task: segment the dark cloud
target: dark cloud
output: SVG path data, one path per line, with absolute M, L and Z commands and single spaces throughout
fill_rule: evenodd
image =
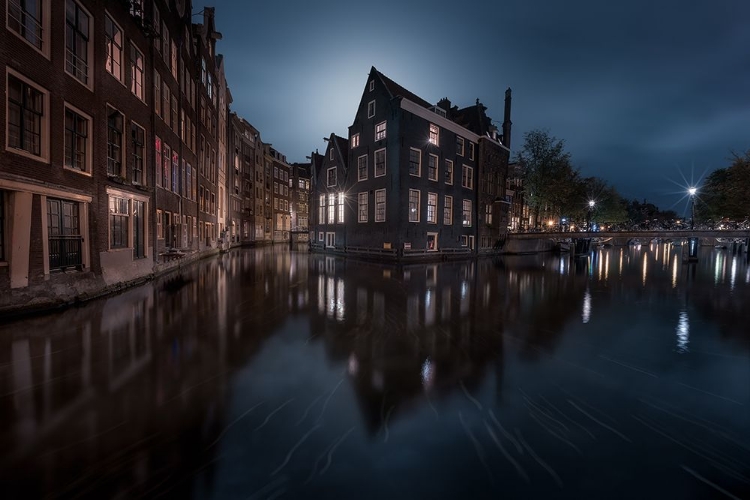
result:
M 344 135 L 352 120 L 371 64 L 430 102 L 448 96 L 455 104 L 468 105 L 479 97 L 497 121 L 501 119 L 503 92 L 508 85 L 513 88 L 514 150 L 520 146 L 524 132 L 541 127 L 565 141 L 583 175 L 596 175 L 612 182 L 626 197 L 647 198 L 666 208 L 680 199 L 675 182 L 697 181 L 700 174 L 727 165 L 730 152 L 749 149 L 750 111 L 750 34 L 746 21 L 750 16 L 750 3 L 730 0 L 687 6 L 681 1 L 638 0 L 629 2 L 508 0 L 500 2 L 400 2 L 356 3 L 335 1 L 302 3 L 291 8 L 286 3 L 216 0 L 218 29 L 225 34 L 218 49 L 226 55 L 227 74 L 234 99 L 233 109 L 260 128 L 264 140 L 271 142 L 295 162 L 323 144 L 321 139 L 332 131 Z

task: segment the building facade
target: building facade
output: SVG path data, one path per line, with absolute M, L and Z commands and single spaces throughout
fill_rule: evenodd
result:
M 347 140 L 331 134 L 320 168 L 313 169 L 313 200 L 315 204 L 311 248 L 315 250 L 366 254 L 397 258 L 461 255 L 498 251 L 507 228 L 507 205 L 504 194 L 509 151 L 481 103 L 464 109 L 452 108 L 447 98 L 433 105 L 394 82 L 372 67 Z M 505 130 L 510 133 L 509 94 L 506 94 Z

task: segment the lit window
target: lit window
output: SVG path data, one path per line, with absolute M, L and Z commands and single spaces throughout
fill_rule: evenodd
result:
M 472 201 L 470 200 L 464 199 L 463 202 L 462 219 L 462 223 L 464 227 L 472 227 Z
M 90 159 L 88 151 L 89 149 L 89 136 L 90 120 L 67 107 L 65 109 L 65 167 L 75 169 L 84 172 L 90 172 L 89 163 Z
M 122 70 L 121 66 L 123 49 L 123 36 L 122 31 L 112 19 L 107 14 L 105 17 L 106 58 L 105 67 L 107 71 L 120 81 L 122 80 Z
M 66 7 L 66 71 L 83 83 L 88 85 L 89 81 L 89 44 L 90 18 L 80 5 L 72 0 L 67 0 Z
M 334 224 L 335 222 L 336 195 L 333 193 L 329 193 L 328 198 L 328 224 Z
M 437 167 L 438 163 L 438 156 L 430 154 L 428 160 L 428 179 L 433 181 L 437 181 L 438 179 Z
M 124 123 L 124 116 L 119 111 L 107 106 L 108 117 L 107 154 L 107 174 L 114 176 L 122 176 L 123 131 Z
M 464 156 L 464 139 L 461 137 L 457 136 L 456 139 L 456 154 L 460 156 Z
M 368 166 L 367 162 L 368 158 L 366 154 L 362 156 L 358 157 L 358 181 L 367 180 L 368 176 Z
M 375 128 L 375 139 L 376 141 L 385 139 L 386 137 L 386 122 L 384 121 L 382 122 L 377 124 Z
M 369 196 L 367 192 L 358 193 L 358 222 L 363 223 L 368 222 L 368 210 Z
M 444 216 L 443 225 L 452 225 L 452 210 L 453 196 L 444 196 Z
M 386 175 L 386 149 L 381 149 L 374 152 L 375 166 L 375 172 L 374 176 L 377 177 Z
M 473 168 L 463 164 L 462 173 L 462 185 L 464 188 L 473 189 Z
M 351 136 L 351 148 L 354 148 L 359 147 L 360 141 L 360 137 L 358 133 Z
M 375 222 L 384 222 L 386 219 L 386 189 L 380 189 L 375 191 Z
M 370 118 L 374 117 L 375 113 L 375 101 L 373 100 L 368 103 L 368 111 L 367 109 L 368 114 L 368 118 Z
M 144 84 L 144 59 L 143 55 L 135 46 L 131 44 L 130 59 L 130 79 L 131 77 L 130 86 L 131 91 L 140 99 L 144 101 L 144 92 L 143 88 Z
M 492 225 L 493 220 L 492 213 L 492 205 L 486 203 L 485 208 L 485 220 L 486 224 L 491 225 Z
M 420 191 L 411 189 L 409 191 L 409 204 L 408 208 L 409 212 L 408 217 L 409 222 L 419 222 L 420 218 Z
M 428 193 L 427 214 L 427 222 L 433 224 L 437 223 L 437 193 Z
M 344 193 L 339 193 L 338 196 L 338 223 L 344 223 L 344 200 L 345 198 Z
M 325 222 L 325 216 L 326 198 L 325 194 L 321 194 L 319 200 L 319 205 L 318 220 L 319 224 L 324 224 Z
M 417 149 L 411 148 L 410 149 L 409 170 L 409 174 L 415 176 L 421 176 L 421 151 Z
M 430 124 L 429 129 L 429 142 L 433 144 L 434 145 L 438 145 L 439 143 L 439 129 L 438 125 Z

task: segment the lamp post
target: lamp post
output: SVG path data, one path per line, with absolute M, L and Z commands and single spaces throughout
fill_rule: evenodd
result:
M 592 213 L 593 209 L 595 205 L 595 201 L 593 200 L 589 200 L 588 204 L 589 208 L 588 213 L 588 221 L 587 226 L 588 226 L 587 230 L 590 232 L 592 229 L 591 223 Z
M 691 187 L 687 190 L 690 196 L 691 202 L 691 230 L 695 229 L 694 228 L 694 219 L 695 213 L 694 209 L 695 205 L 695 195 L 697 191 L 696 187 Z

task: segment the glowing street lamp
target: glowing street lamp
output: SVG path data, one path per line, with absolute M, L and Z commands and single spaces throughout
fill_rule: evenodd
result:
M 591 231 L 591 222 L 592 212 L 594 208 L 595 204 L 595 200 L 589 200 L 588 204 L 589 208 L 588 213 L 588 222 L 587 227 L 588 225 L 588 231 Z
M 688 190 L 689 195 L 691 200 L 691 230 L 695 229 L 694 228 L 694 218 L 695 214 L 694 210 L 695 204 L 695 197 L 697 190 L 698 189 L 694 187 L 690 187 Z

